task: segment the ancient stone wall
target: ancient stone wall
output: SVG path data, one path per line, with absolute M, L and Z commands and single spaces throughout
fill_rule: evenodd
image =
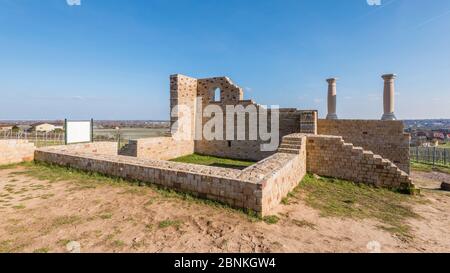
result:
M 318 125 L 318 134 L 329 135 L 342 136 L 345 142 L 351 143 L 373 152 L 385 158 L 390 160 L 402 170 L 409 174 L 410 170 L 410 155 L 409 151 L 410 139 L 410 135 L 404 133 L 404 126 L 402 121 L 389 121 L 367 120 L 319 120 Z
M 42 150 L 60 152 L 69 152 L 74 154 L 81 153 L 85 154 L 86 153 L 100 155 L 109 155 L 114 156 L 118 154 L 118 146 L 117 142 L 94 142 L 90 143 L 85 143 L 65 145 L 55 146 L 51 146 L 43 148 L 39 148 Z
M 127 146 L 119 152 L 121 156 L 122 155 L 128 156 L 132 156 L 145 159 L 168 160 L 172 159 L 186 155 L 194 154 L 194 148 L 193 141 L 184 141 L 180 140 L 178 141 L 171 137 L 158 137 L 156 138 L 148 138 L 135 140 L 131 140 Z
M 34 152 L 36 148 L 34 144 L 30 143 L 26 140 L 0 140 L 0 165 L 5 165 L 19 163 L 26 161 L 32 161 L 34 158 Z
M 356 147 L 349 143 L 345 143 L 342 137 L 337 136 L 315 135 L 309 135 L 307 142 L 307 171 L 319 175 L 338 178 L 367 184 L 379 187 L 401 189 L 407 189 L 412 188 L 413 184 L 407 173 L 401 170 L 390 161 L 382 157 L 360 147 Z

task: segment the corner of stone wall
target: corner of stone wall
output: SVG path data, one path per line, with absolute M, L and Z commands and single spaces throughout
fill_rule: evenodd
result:
M 34 153 L 36 149 L 35 144 L 31 143 L 26 140 L 0 140 L 0 165 L 6 165 L 13 164 L 30 161 L 34 161 Z

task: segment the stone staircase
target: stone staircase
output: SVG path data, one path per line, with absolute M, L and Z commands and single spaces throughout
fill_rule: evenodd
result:
M 346 143 L 342 137 L 336 136 L 316 135 L 294 134 L 283 137 L 277 153 L 297 154 L 301 154 L 302 150 L 302 142 L 306 142 L 307 158 L 307 168 L 309 172 L 315 173 L 320 175 L 334 177 L 347 180 L 375 185 L 381 187 L 405 189 L 414 189 L 414 185 L 408 174 L 400 169 L 391 161 L 361 147 L 357 147 L 350 143 Z
M 391 161 L 382 157 L 382 156 L 376 154 L 371 151 L 365 150 L 361 147 L 356 147 L 350 143 L 345 143 L 342 139 L 342 144 L 344 147 L 344 149 L 351 151 L 352 155 L 356 155 L 356 157 L 362 157 L 364 161 L 368 162 L 372 162 L 376 167 L 374 168 L 385 170 L 387 174 L 395 176 L 405 183 L 413 184 L 408 174 L 400 169 Z
M 298 154 L 301 154 L 301 150 L 302 142 L 301 136 L 299 136 L 290 135 L 282 138 L 282 142 L 278 149 L 278 153 Z

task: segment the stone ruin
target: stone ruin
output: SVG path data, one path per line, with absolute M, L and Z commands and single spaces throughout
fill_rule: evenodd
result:
M 128 179 L 157 184 L 166 187 L 190 193 L 201 198 L 216 200 L 237 208 L 252 210 L 264 216 L 270 214 L 279 204 L 283 198 L 299 184 L 307 172 L 391 189 L 409 190 L 415 187 L 409 176 L 409 148 L 410 136 L 404 133 L 404 127 L 402 121 L 396 121 L 393 111 L 393 75 L 385 77 L 385 113 L 382 120 L 338 120 L 336 112 L 336 79 L 329 79 L 328 119 L 320 120 L 316 110 L 279 109 L 279 148 L 273 151 L 261 151 L 261 145 L 268 141 L 259 137 L 255 140 L 207 140 L 195 137 L 199 126 L 210 119 L 199 112 L 199 98 L 202 108 L 212 104 L 222 108 L 228 105 L 247 107 L 251 105 L 258 109 L 262 107 L 251 100 L 243 100 L 243 89 L 236 85 L 227 77 L 197 79 L 181 75 L 171 75 L 170 80 L 170 100 L 171 110 L 181 105 L 191 110 L 187 119 L 179 113 L 171 116 L 172 136 L 133 140 L 118 152 L 116 142 L 101 142 L 49 147 L 30 150 L 29 143 L 0 144 L 0 164 L 12 163 L 30 159 Z M 242 170 L 172 162 L 168 160 L 194 153 L 220 157 L 256 161 L 254 165 Z M 190 137 L 182 139 L 175 137 L 182 130 Z M 252 125 L 248 124 L 243 132 L 247 136 Z M 245 121 L 250 123 L 250 118 L 246 114 Z M 6 162 L 3 154 L 9 154 Z M 28 151 L 23 154 L 21 147 Z M 218 96 L 214 90 L 220 90 Z M 269 110 L 269 118 L 273 113 Z

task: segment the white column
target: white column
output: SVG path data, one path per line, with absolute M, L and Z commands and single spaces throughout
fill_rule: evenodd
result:
M 396 75 L 394 74 L 387 74 L 382 76 L 384 80 L 384 97 L 383 101 L 384 105 L 384 113 L 382 117 L 382 120 L 396 120 L 396 118 L 394 113 L 395 107 L 394 109 L 395 103 L 395 81 Z
M 331 120 L 335 120 L 338 119 L 336 112 L 336 95 L 337 97 L 336 84 L 337 78 L 329 78 L 331 79 L 327 79 L 328 85 L 328 112 L 327 119 Z

